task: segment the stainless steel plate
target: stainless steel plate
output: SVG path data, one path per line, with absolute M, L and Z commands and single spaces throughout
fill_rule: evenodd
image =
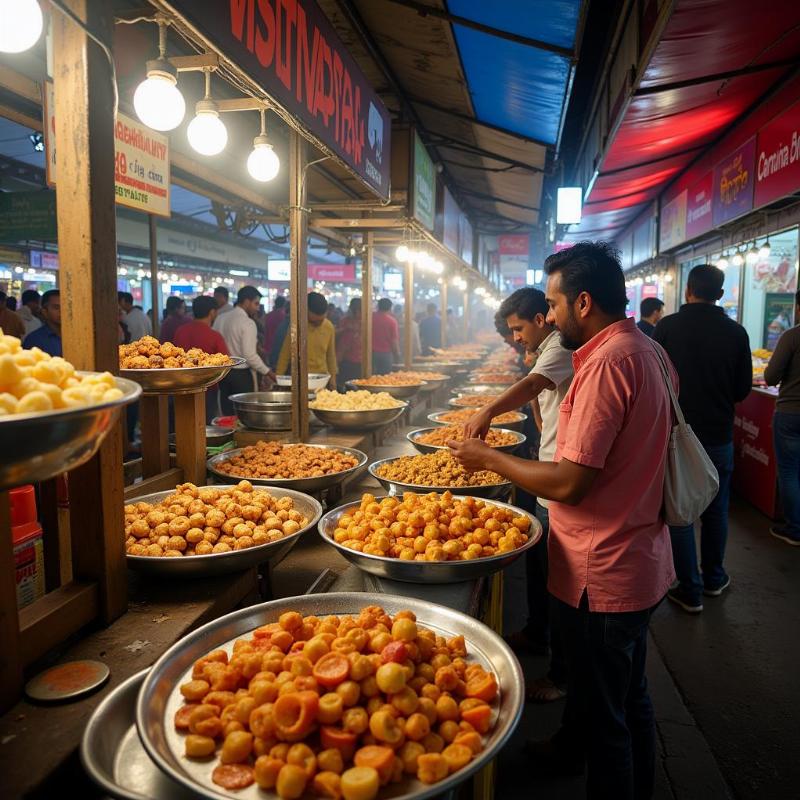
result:
M 538 542 L 542 534 L 541 525 L 533 514 L 511 505 L 494 500 L 481 498 L 486 504 L 512 510 L 515 515 L 527 517 L 530 521 L 529 540 L 521 547 L 511 552 L 472 560 L 429 562 L 404 560 L 367 554 L 348 548 L 334 540 L 333 536 L 339 518 L 348 511 L 357 509 L 360 505 L 358 501 L 341 506 L 325 514 L 320 521 L 318 528 L 319 535 L 329 544 L 337 549 L 342 556 L 362 570 L 380 577 L 406 582 L 428 584 L 454 583 L 473 580 L 491 574 L 508 566 Z M 464 489 L 456 497 L 466 497 Z
M 443 378 L 427 378 L 420 390 L 422 393 L 431 393 L 437 390 L 446 384 L 451 380 L 450 376 Z
M 334 428 L 350 430 L 370 430 L 382 427 L 396 420 L 408 407 L 408 403 L 404 401 L 396 401 L 403 404 L 395 408 L 367 410 L 359 411 L 329 410 L 312 408 L 311 410 L 321 422 Z
M 419 452 L 425 454 L 447 449 L 445 445 L 433 445 L 424 443 L 418 440 L 421 436 L 438 429 L 438 427 L 416 429 L 407 433 L 406 438 Z M 493 447 L 493 449 L 505 452 L 511 452 L 525 442 L 527 437 L 522 433 L 503 428 L 494 428 L 499 433 L 504 433 L 514 437 L 515 441 L 511 444 Z
M 473 395 L 477 393 L 473 392 L 464 392 L 462 391 L 456 396 L 447 401 L 449 406 L 456 409 L 468 407 L 469 408 L 479 408 L 483 405 L 477 404 L 466 405 L 458 401 L 462 399 L 463 395 Z M 493 392 L 488 394 L 494 394 Z
M 506 423 L 492 423 L 491 427 L 502 428 L 515 431 L 521 431 L 524 422 L 526 418 L 525 414 L 521 412 L 512 412 L 515 416 L 515 421 Z M 438 412 L 427 415 L 428 420 L 439 425 L 443 425 L 464 424 L 450 422 L 442 419 L 442 416 L 450 412 Z
M 245 448 L 231 450 L 213 457 L 207 463 L 208 471 L 228 484 L 233 479 L 248 480 L 255 485 L 285 488 L 305 492 L 319 491 L 341 483 L 365 465 L 368 459 L 366 454 L 361 451 L 351 448 L 319 444 L 309 444 L 306 446 L 343 452 L 351 455 L 359 459 L 357 465 L 347 470 L 323 476 L 307 478 L 280 478 L 270 479 L 231 475 L 217 469 L 219 464 L 241 453 Z
M 0 460 L 0 490 L 45 480 L 75 468 L 93 456 L 117 419 L 121 408 L 137 400 L 141 394 L 141 387 L 135 382 L 122 378 L 115 378 L 115 385 L 124 393 L 120 399 L 98 405 L 39 413 L 17 414 L 0 417 L 0 441 L 3 445 Z M 84 375 L 91 373 L 79 372 Z
M 408 491 L 422 493 L 451 491 L 455 494 L 468 494 L 476 497 L 491 498 L 508 497 L 512 489 L 512 485 L 508 480 L 497 484 L 466 487 L 439 487 L 408 484 L 387 479 L 379 476 L 375 471 L 382 465 L 397 460 L 398 457 L 391 457 L 373 462 L 368 468 L 369 472 L 390 494 L 395 495 Z
M 406 609 L 415 613 L 419 622 L 442 636 L 465 635 L 470 658 L 496 673 L 501 690 L 495 705 L 494 728 L 487 736 L 485 749 L 466 767 L 437 784 L 428 786 L 410 778 L 380 791 L 378 800 L 419 800 L 444 794 L 464 781 L 490 761 L 508 741 L 520 719 L 524 700 L 524 681 L 519 662 L 502 638 L 480 622 L 457 611 L 416 599 L 369 593 L 331 593 L 282 599 L 240 610 L 207 624 L 190 634 L 172 647 L 159 659 L 146 677 L 137 701 L 136 714 L 137 728 L 147 753 L 165 773 L 200 796 L 214 800 L 229 800 L 233 797 L 249 800 L 276 800 L 276 794 L 259 790 L 255 785 L 235 793 L 227 793 L 212 783 L 210 776 L 217 761 L 193 762 L 183 756 L 183 737 L 175 731 L 172 719 L 182 700 L 178 688 L 190 675 L 194 661 L 213 649 L 223 647 L 230 652 L 234 641 L 267 622 L 275 621 L 286 610 L 295 610 L 305 615 L 357 614 L 361 608 L 373 604 L 381 606 L 391 615 Z
M 129 678 L 113 690 L 94 711 L 84 731 L 80 748 L 81 761 L 85 770 L 98 787 L 109 796 L 123 800 L 187 800 L 196 796 L 181 785 L 169 779 L 148 756 L 139 738 L 135 723 L 136 700 L 145 677 L 150 669 L 145 669 Z
M 245 427 L 257 430 L 278 431 L 291 429 L 291 392 L 281 391 L 272 391 L 268 392 L 251 392 L 234 394 L 229 398 L 233 405 L 237 418 Z
M 199 391 L 215 384 L 227 375 L 229 370 L 246 362 L 243 358 L 231 357 L 230 365 L 155 369 L 126 369 L 120 370 L 120 375 L 141 385 L 144 394 L 183 394 Z
M 398 399 L 408 399 L 416 395 L 423 387 L 424 383 L 403 386 L 383 385 L 365 385 L 357 383 L 354 381 L 350 381 L 345 384 L 348 389 L 355 390 L 366 390 L 375 393 L 385 392 Z
M 279 560 L 297 543 L 302 535 L 315 527 L 322 514 L 322 507 L 316 499 L 300 492 L 282 488 L 279 492 L 275 490 L 274 495 L 292 498 L 295 508 L 308 518 L 309 522 L 295 534 L 273 542 L 227 553 L 189 556 L 174 558 L 139 556 L 126 555 L 127 565 L 132 569 L 150 574 L 182 578 L 191 578 L 209 576 L 241 571 L 265 562 Z M 174 493 L 173 490 L 143 496 L 129 500 L 127 504 L 142 502 L 155 503 Z M 215 485 L 201 488 L 226 489 L 234 486 Z

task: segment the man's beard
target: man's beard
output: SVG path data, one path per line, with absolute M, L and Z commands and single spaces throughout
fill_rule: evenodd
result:
M 568 350 L 574 351 L 580 348 L 583 344 L 580 340 L 580 331 L 573 308 L 569 306 L 568 313 L 568 319 L 564 326 L 559 328 L 560 340 L 562 346 Z

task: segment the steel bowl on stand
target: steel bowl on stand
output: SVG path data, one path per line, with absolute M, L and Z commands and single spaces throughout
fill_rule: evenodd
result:
M 120 369 L 120 375 L 141 385 L 144 394 L 186 394 L 203 390 L 217 383 L 225 377 L 231 369 L 245 363 L 245 359 L 230 357 L 230 364 L 224 365 L 166 368 L 138 369 Z
M 384 409 L 356 410 L 339 410 L 311 408 L 310 409 L 321 422 L 334 428 L 346 430 L 372 430 L 381 428 L 399 418 L 408 407 L 408 403 L 404 401 L 397 401 L 402 403 L 399 407 Z
M 250 392 L 231 395 L 229 399 L 233 404 L 237 418 L 245 427 L 257 430 L 272 431 L 291 430 L 291 421 L 292 397 L 291 392 L 281 391 L 267 391 L 265 392 Z
M 433 431 L 442 429 L 438 427 L 422 428 L 407 433 L 406 438 L 415 448 L 420 453 L 426 454 L 448 449 L 446 445 L 433 445 L 420 441 L 421 437 Z M 506 434 L 514 437 L 514 442 L 506 445 L 496 446 L 492 446 L 492 449 L 504 452 L 511 452 L 525 442 L 527 437 L 522 433 L 508 429 L 500 428 L 494 428 L 495 432 Z
M 375 393 L 385 392 L 397 399 L 409 399 L 417 394 L 424 386 L 424 382 L 408 385 L 386 385 L 362 384 L 355 381 L 350 381 L 346 383 L 346 387 L 351 390 L 366 390 Z

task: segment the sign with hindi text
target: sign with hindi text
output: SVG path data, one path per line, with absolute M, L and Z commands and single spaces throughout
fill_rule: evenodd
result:
M 716 228 L 728 221 L 744 214 L 751 210 L 753 206 L 754 172 L 756 141 L 754 136 L 717 165 L 713 173 L 713 197 L 712 206 L 713 223 Z
M 115 125 L 115 194 L 117 203 L 143 212 L 166 217 L 170 216 L 170 168 L 168 138 L 123 114 L 118 113 Z

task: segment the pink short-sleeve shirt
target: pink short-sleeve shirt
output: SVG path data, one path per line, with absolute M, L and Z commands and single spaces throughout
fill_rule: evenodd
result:
M 576 507 L 553 501 L 550 506 L 549 571 L 548 589 L 554 596 L 576 608 L 585 590 L 591 612 L 624 612 L 649 608 L 661 600 L 675 577 L 669 536 L 662 514 L 665 457 L 672 421 L 670 402 L 654 347 L 660 347 L 638 330 L 631 318 L 610 325 L 573 354 L 575 376 L 560 409 L 555 462 L 564 459 L 601 470 L 586 497 Z M 670 367 L 677 393 L 677 376 Z

